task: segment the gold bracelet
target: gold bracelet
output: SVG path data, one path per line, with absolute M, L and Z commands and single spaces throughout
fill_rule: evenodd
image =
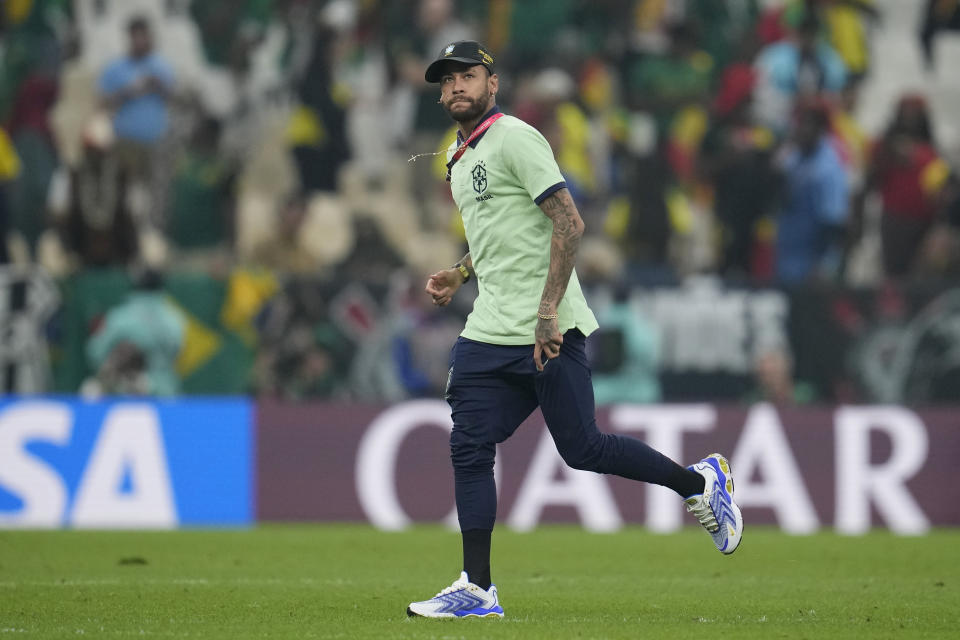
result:
M 558 319 L 559 316 L 558 313 L 548 314 L 543 314 L 538 312 L 537 316 L 538 316 L 539 319 L 544 320 L 551 320 Z
M 470 271 L 461 263 L 459 262 L 454 265 L 454 268 L 458 269 L 461 274 L 463 278 L 463 282 L 466 283 L 470 278 Z

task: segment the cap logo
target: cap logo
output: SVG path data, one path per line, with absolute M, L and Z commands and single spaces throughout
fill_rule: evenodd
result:
M 455 46 L 452 44 L 446 47 L 444 51 L 444 56 L 448 56 L 452 54 L 454 50 Z
M 478 52 L 482 58 L 485 64 L 489 65 L 493 65 L 493 58 L 488 53 L 481 49 L 478 49 Z

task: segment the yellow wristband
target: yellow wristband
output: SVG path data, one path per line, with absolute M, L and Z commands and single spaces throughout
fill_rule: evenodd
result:
M 470 275 L 469 271 L 463 264 L 458 262 L 453 267 L 457 268 L 463 277 L 463 281 L 466 282 L 470 279 Z

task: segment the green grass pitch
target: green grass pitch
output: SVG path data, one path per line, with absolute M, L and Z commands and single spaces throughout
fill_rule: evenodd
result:
M 674 535 L 654 535 L 635 527 L 616 534 L 589 534 L 572 527 L 545 527 L 527 535 L 498 530 L 494 538 L 494 574 L 506 613 L 506 619 L 432 620 L 406 618 L 406 603 L 429 597 L 454 580 L 459 570 L 459 537 L 439 527 L 424 527 L 401 533 L 382 533 L 360 525 L 264 526 L 245 531 L 126 532 L 62 531 L 0 531 L 0 638 L 152 637 L 163 638 L 700 638 L 949 638 L 960 634 L 960 531 L 938 531 L 921 538 L 900 538 L 880 531 L 861 538 L 826 534 L 791 538 L 772 529 L 748 528 L 741 548 L 731 558 L 719 555 L 704 532 L 691 528 Z

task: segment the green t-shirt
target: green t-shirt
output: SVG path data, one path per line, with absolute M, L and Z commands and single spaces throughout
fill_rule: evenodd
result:
M 229 163 L 215 156 L 189 151 L 179 161 L 171 187 L 172 194 L 167 230 L 169 238 L 179 247 L 185 249 L 212 248 L 228 239 L 228 217 L 225 210 L 230 200 L 234 175 Z
M 538 309 L 549 267 L 552 224 L 537 204 L 565 184 L 548 142 L 536 129 L 514 117 L 503 116 L 475 141 L 451 169 L 452 194 L 461 214 L 480 293 L 461 333 L 465 338 L 491 344 L 512 345 L 533 345 Z M 574 269 L 558 309 L 558 326 L 561 333 L 575 327 L 587 336 L 599 326 L 587 304 Z M 448 162 L 458 146 L 455 142 L 448 150 Z

